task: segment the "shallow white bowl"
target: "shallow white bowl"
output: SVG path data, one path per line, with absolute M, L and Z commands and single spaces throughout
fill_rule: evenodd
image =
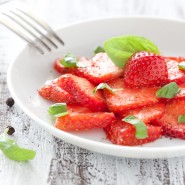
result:
M 142 146 L 132 147 L 112 145 L 106 138 L 102 129 L 97 129 L 89 131 L 73 132 L 64 132 L 55 128 L 53 122 L 47 112 L 47 108 L 51 103 L 38 96 L 37 90 L 44 84 L 46 80 L 53 80 L 58 74 L 53 69 L 53 61 L 57 58 L 62 56 L 68 52 L 73 53 L 78 56 L 86 56 L 91 57 L 93 54 L 93 50 L 98 46 L 103 44 L 105 40 L 113 36 L 130 35 L 136 35 L 143 36 L 153 41 L 158 46 L 162 53 L 166 55 L 185 56 L 184 44 L 185 42 L 185 21 L 170 20 L 155 18 L 133 17 L 123 17 L 121 18 L 110 18 L 90 21 L 73 24 L 62 28 L 57 31 L 66 44 L 65 47 L 46 55 L 41 55 L 28 46 L 24 48 L 14 61 L 11 64 L 8 71 L 8 86 L 11 93 L 16 102 L 26 114 L 34 120 L 41 126 L 55 136 L 64 140 L 65 141 L 92 151 L 110 155 L 134 158 L 160 158 L 181 156 L 185 155 L 185 141 L 177 139 L 171 140 L 167 138 L 163 138 L 149 144 Z

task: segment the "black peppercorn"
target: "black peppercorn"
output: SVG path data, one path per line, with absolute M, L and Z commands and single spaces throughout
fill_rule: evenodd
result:
M 8 126 L 5 128 L 9 130 L 8 131 L 7 134 L 10 135 L 12 135 L 15 131 L 15 130 L 12 126 Z
M 14 99 L 13 98 L 9 98 L 6 100 L 6 104 L 10 107 L 12 107 L 14 104 Z

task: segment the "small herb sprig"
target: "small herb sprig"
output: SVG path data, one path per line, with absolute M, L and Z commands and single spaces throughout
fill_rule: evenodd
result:
M 6 128 L 2 134 L 0 136 L 0 149 L 4 155 L 8 158 L 12 160 L 19 161 L 24 161 L 31 160 L 35 157 L 36 153 L 35 151 L 19 147 L 16 143 L 15 140 L 9 138 L 8 135 L 9 128 Z
M 94 88 L 93 93 L 94 94 L 98 91 L 96 90 L 102 89 L 106 89 L 112 93 L 113 93 L 118 90 L 124 90 L 120 88 L 121 89 L 114 89 L 110 87 L 107 83 L 100 83 L 99 85 Z
M 76 56 L 71 53 L 67 53 L 69 54 L 66 54 L 62 60 L 60 62 L 62 65 L 68 68 L 78 67 L 77 66 L 78 59 L 75 57 Z
M 138 139 L 144 139 L 148 137 L 148 131 L 146 126 L 144 122 L 136 117 L 137 116 L 131 115 L 130 115 L 126 117 L 121 120 L 131 124 L 135 127 L 136 131 L 135 137 Z
M 55 117 L 60 117 L 64 116 L 68 114 L 67 108 L 67 104 L 65 103 L 58 103 L 54 104 L 50 106 L 49 106 L 48 110 L 49 114 L 54 116 Z
M 157 89 L 156 96 L 159 98 L 171 98 L 175 97 L 180 90 L 179 86 L 174 82 L 172 82 L 164 86 L 158 90 Z
M 185 62 L 183 61 L 184 62 L 180 62 L 178 65 L 179 69 L 184 70 L 185 70 Z
M 181 124 L 185 124 L 185 115 L 179 115 L 178 118 L 178 123 Z
M 94 54 L 99 54 L 97 53 L 105 52 L 104 48 L 100 46 L 99 46 L 94 50 Z

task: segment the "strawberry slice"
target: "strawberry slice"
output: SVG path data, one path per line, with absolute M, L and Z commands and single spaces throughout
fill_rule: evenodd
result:
M 134 126 L 128 123 L 124 122 L 120 120 L 118 120 L 104 128 L 105 131 L 108 139 L 113 143 L 119 145 L 133 146 L 137 145 L 141 145 L 147 143 L 152 142 L 158 139 L 162 136 L 162 131 L 161 127 L 157 126 L 149 125 L 147 123 L 148 137 L 144 139 L 138 139 L 135 137 L 135 133 L 136 131 Z
M 76 101 L 72 95 L 67 92 L 57 85 L 57 80 L 53 80 L 55 81 L 52 81 L 45 85 L 39 90 L 38 91 L 39 95 L 48 100 L 59 103 L 62 102 L 64 102 L 68 104 L 75 104 L 76 102 Z
M 160 119 L 155 121 L 154 124 L 155 124 L 159 125 L 163 127 L 164 135 L 172 137 L 177 138 L 185 139 L 185 124 L 182 124 L 178 123 L 178 117 L 181 115 L 185 115 L 185 100 L 179 99 L 175 99 L 170 102 L 166 104 L 166 107 L 164 116 Z
M 139 52 L 134 54 L 129 60 L 125 68 L 124 76 L 124 80 L 125 84 L 131 87 L 138 87 L 159 86 L 164 84 L 167 82 L 168 76 L 166 62 L 164 58 L 155 54 L 143 51 L 144 52 Z
M 98 83 L 106 82 L 119 77 L 123 75 L 123 69 L 121 69 L 115 66 L 114 64 L 109 58 L 106 53 L 97 53 L 92 59 L 92 60 L 85 59 L 83 58 L 79 60 L 78 65 L 79 66 L 83 66 L 81 67 L 76 68 L 76 72 L 78 76 L 83 77 L 95 84 L 100 84 Z
M 61 59 L 59 58 L 55 60 L 54 65 L 54 69 L 58 72 L 62 74 L 70 73 L 74 73 L 75 69 L 74 67 L 72 68 L 68 68 L 64 66 L 60 63 Z
M 106 103 L 101 92 L 99 91 L 94 94 L 93 93 L 95 86 L 86 79 L 84 78 L 78 77 L 74 75 L 70 74 L 66 74 L 59 77 L 58 81 L 58 85 L 72 95 L 78 103 L 94 111 L 105 111 L 107 108 Z
M 168 83 L 172 82 L 176 82 L 178 84 L 185 83 L 185 73 L 181 70 L 178 68 L 178 64 L 181 60 L 179 58 L 173 57 L 165 57 L 167 66 L 168 74 Z
M 113 89 L 119 89 L 113 93 L 105 89 L 104 88 L 104 93 L 107 103 L 109 110 L 116 113 L 122 113 L 127 110 L 131 109 L 138 108 L 151 105 L 156 103 L 159 101 L 156 97 L 156 92 L 158 88 L 157 87 L 153 87 L 135 88 L 130 88 L 125 86 L 122 78 L 120 78 L 118 79 L 113 80 L 107 84 Z
M 123 113 L 124 114 L 119 114 L 120 117 L 123 118 L 129 115 L 133 115 L 140 119 L 141 120 L 145 123 L 150 123 L 152 121 L 159 119 L 164 115 L 165 109 L 165 105 L 161 103 L 158 103 L 147 107 L 134 109 Z
M 69 114 L 65 116 L 61 117 L 58 117 L 56 120 L 55 127 L 65 131 L 69 131 L 86 130 L 96 128 L 102 128 L 110 124 L 114 121 L 115 121 L 115 117 L 113 113 L 103 112 L 97 112 L 95 113 L 93 112 L 89 109 L 85 107 L 74 105 L 67 107 Z
M 183 84 L 178 85 L 180 89 L 180 90 L 176 96 L 173 98 L 178 99 L 185 99 L 185 83 Z
M 164 57 L 169 60 L 173 60 L 178 62 L 182 62 L 185 61 L 185 57 L 174 57 L 168 56 L 170 57 Z

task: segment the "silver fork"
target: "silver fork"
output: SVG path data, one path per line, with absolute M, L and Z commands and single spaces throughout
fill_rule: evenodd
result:
M 0 14 L 0 23 L 7 27 L 8 28 L 20 37 L 27 42 L 36 49 L 39 53 L 44 54 L 48 51 L 50 52 L 54 49 L 56 49 L 60 46 L 57 45 L 62 45 L 63 47 L 64 43 L 63 40 L 57 35 L 49 25 L 32 13 L 29 9 L 25 7 L 21 4 L 19 3 L 11 2 L 4 5 L 1 5 Z

